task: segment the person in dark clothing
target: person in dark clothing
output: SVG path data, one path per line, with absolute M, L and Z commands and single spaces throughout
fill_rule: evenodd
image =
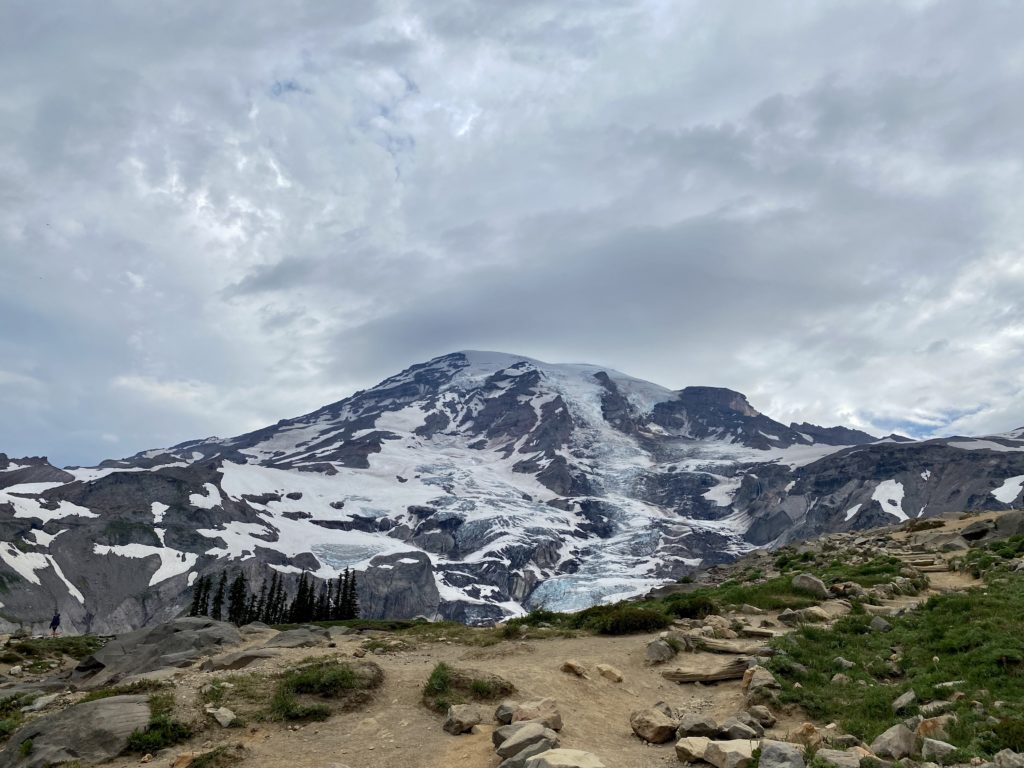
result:
M 56 637 L 61 621 L 60 612 L 55 612 L 50 624 L 51 636 Z

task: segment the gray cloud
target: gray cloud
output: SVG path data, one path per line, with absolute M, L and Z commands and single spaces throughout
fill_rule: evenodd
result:
M 740 389 L 772 417 L 931 434 L 990 432 L 1024 425 L 1024 262 L 1017 202 L 1022 195 L 1022 7 L 945 0 L 823 4 L 799 0 L 762 6 L 737 2 L 408 2 L 385 0 L 335 7 L 319 3 L 107 4 L 103 9 L 8 2 L 0 12 L 0 231 L 0 450 L 80 463 L 214 433 L 233 434 L 318 407 L 429 356 L 467 347 L 503 349 L 548 359 L 596 362 L 669 385 L 714 384 Z

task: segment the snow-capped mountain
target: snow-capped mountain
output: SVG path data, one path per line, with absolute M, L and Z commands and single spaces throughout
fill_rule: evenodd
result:
M 98 631 L 135 627 L 176 614 L 189 601 L 189 587 L 201 573 L 240 568 L 255 581 L 269 570 L 331 578 L 347 567 L 358 569 L 364 616 L 442 616 L 473 622 L 490 621 L 540 605 L 565 610 L 636 594 L 752 548 L 831 530 L 858 528 L 968 508 L 1003 508 L 1020 501 L 1024 477 L 1024 429 L 999 436 L 916 442 L 806 424 L 783 425 L 756 411 L 739 392 L 694 386 L 676 391 L 591 365 L 555 365 L 501 353 L 461 352 L 431 360 L 312 413 L 231 439 L 207 438 L 87 468 L 56 469 L 43 459 L 0 459 L 0 614 L 8 623 L 46 621 L 55 606 L 63 609 L 66 624 Z

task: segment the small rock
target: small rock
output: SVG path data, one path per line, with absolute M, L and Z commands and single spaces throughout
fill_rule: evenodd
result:
M 587 671 L 585 667 L 577 661 L 573 660 L 566 660 L 561 667 L 561 671 L 570 674 L 583 678 L 587 678 Z
M 914 728 L 915 736 L 920 739 L 929 738 L 940 740 L 944 740 L 949 739 L 948 726 L 957 721 L 957 715 L 950 713 L 931 718 L 921 718 Z
M 809 623 L 820 623 L 829 621 L 831 617 L 829 613 L 819 606 L 810 606 L 799 611 L 800 620 Z
M 776 718 L 766 706 L 760 705 L 755 705 L 747 709 L 748 714 L 764 728 L 771 728 L 776 722 Z
M 220 707 L 208 712 L 222 727 L 227 728 L 234 724 L 238 720 L 234 712 L 226 707 Z
M 20 665 L 16 665 L 9 668 L 8 674 L 15 677 L 21 676 L 23 673 L 23 667 Z
M 856 667 L 856 663 L 848 660 L 840 656 L 835 658 L 835 662 L 841 669 L 848 670 Z
M 363 658 L 366 654 L 365 649 L 361 648 L 356 648 L 352 653 L 353 656 L 357 658 Z
M 837 673 L 831 678 L 830 682 L 838 684 L 846 684 L 850 682 L 851 678 L 847 675 L 843 673 Z
M 599 664 L 595 666 L 600 675 L 616 683 L 624 681 L 623 675 L 621 671 L 614 667 L 606 664 Z
M 760 759 L 758 764 L 759 768 L 804 768 L 805 764 L 802 750 L 794 744 L 765 738 L 761 743 L 761 752 Z
M 153 760 L 153 756 L 151 753 L 147 753 L 140 759 L 140 763 L 148 763 L 152 761 Z
M 510 724 L 515 711 L 518 707 L 517 703 L 507 700 L 500 703 L 496 709 L 494 715 L 494 719 L 499 723 L 506 725 Z
M 893 701 L 892 706 L 892 711 L 897 714 L 907 709 L 916 702 L 916 694 L 913 690 L 909 690 Z
M 633 731 L 640 738 L 650 743 L 657 744 L 665 743 L 673 739 L 676 735 L 677 726 L 675 722 L 658 709 L 651 708 L 631 713 L 630 724 Z
M 474 705 L 466 705 L 460 704 L 450 706 L 447 712 L 443 727 L 446 732 L 453 735 L 457 735 L 469 732 L 476 725 L 482 723 L 483 717 L 478 707 Z

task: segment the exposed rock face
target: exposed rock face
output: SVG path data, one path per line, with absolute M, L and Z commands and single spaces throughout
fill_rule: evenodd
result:
M 969 509 L 1006 509 L 1020 504 L 1024 490 L 1024 430 L 979 439 L 877 440 L 853 429 L 775 422 L 733 390 L 704 387 L 671 390 L 593 365 L 552 365 L 512 355 L 466 351 L 436 358 L 317 411 L 233 438 L 197 440 L 86 468 L 55 468 L 45 458 L 13 459 L 0 453 L 0 578 L 18 586 L 5 594 L 0 631 L 24 624 L 42 631 L 56 602 L 67 630 L 112 633 L 168 621 L 186 608 L 197 576 L 240 569 L 255 586 L 275 568 L 293 583 L 302 568 L 319 578 L 333 578 L 346 567 L 357 569 L 363 616 L 436 617 L 487 624 L 519 608 L 579 609 L 612 594 L 638 594 L 761 545 Z M 983 526 L 968 534 L 984 539 L 993 529 Z
M 111 697 L 77 705 L 57 713 L 36 719 L 12 734 L 0 755 L 0 768 L 43 768 L 62 763 L 82 762 L 88 764 L 104 762 L 117 756 L 123 751 L 132 732 L 146 726 L 151 718 L 147 695 Z M 20 753 L 21 743 L 31 739 L 32 748 L 27 757 Z
M 241 642 L 241 635 L 233 625 L 204 618 L 182 618 L 153 628 L 140 630 L 114 638 L 94 654 L 82 660 L 72 673 L 72 681 L 81 688 L 95 688 L 116 683 L 128 676 L 142 674 L 160 669 L 189 666 L 204 655 L 210 655 Z

